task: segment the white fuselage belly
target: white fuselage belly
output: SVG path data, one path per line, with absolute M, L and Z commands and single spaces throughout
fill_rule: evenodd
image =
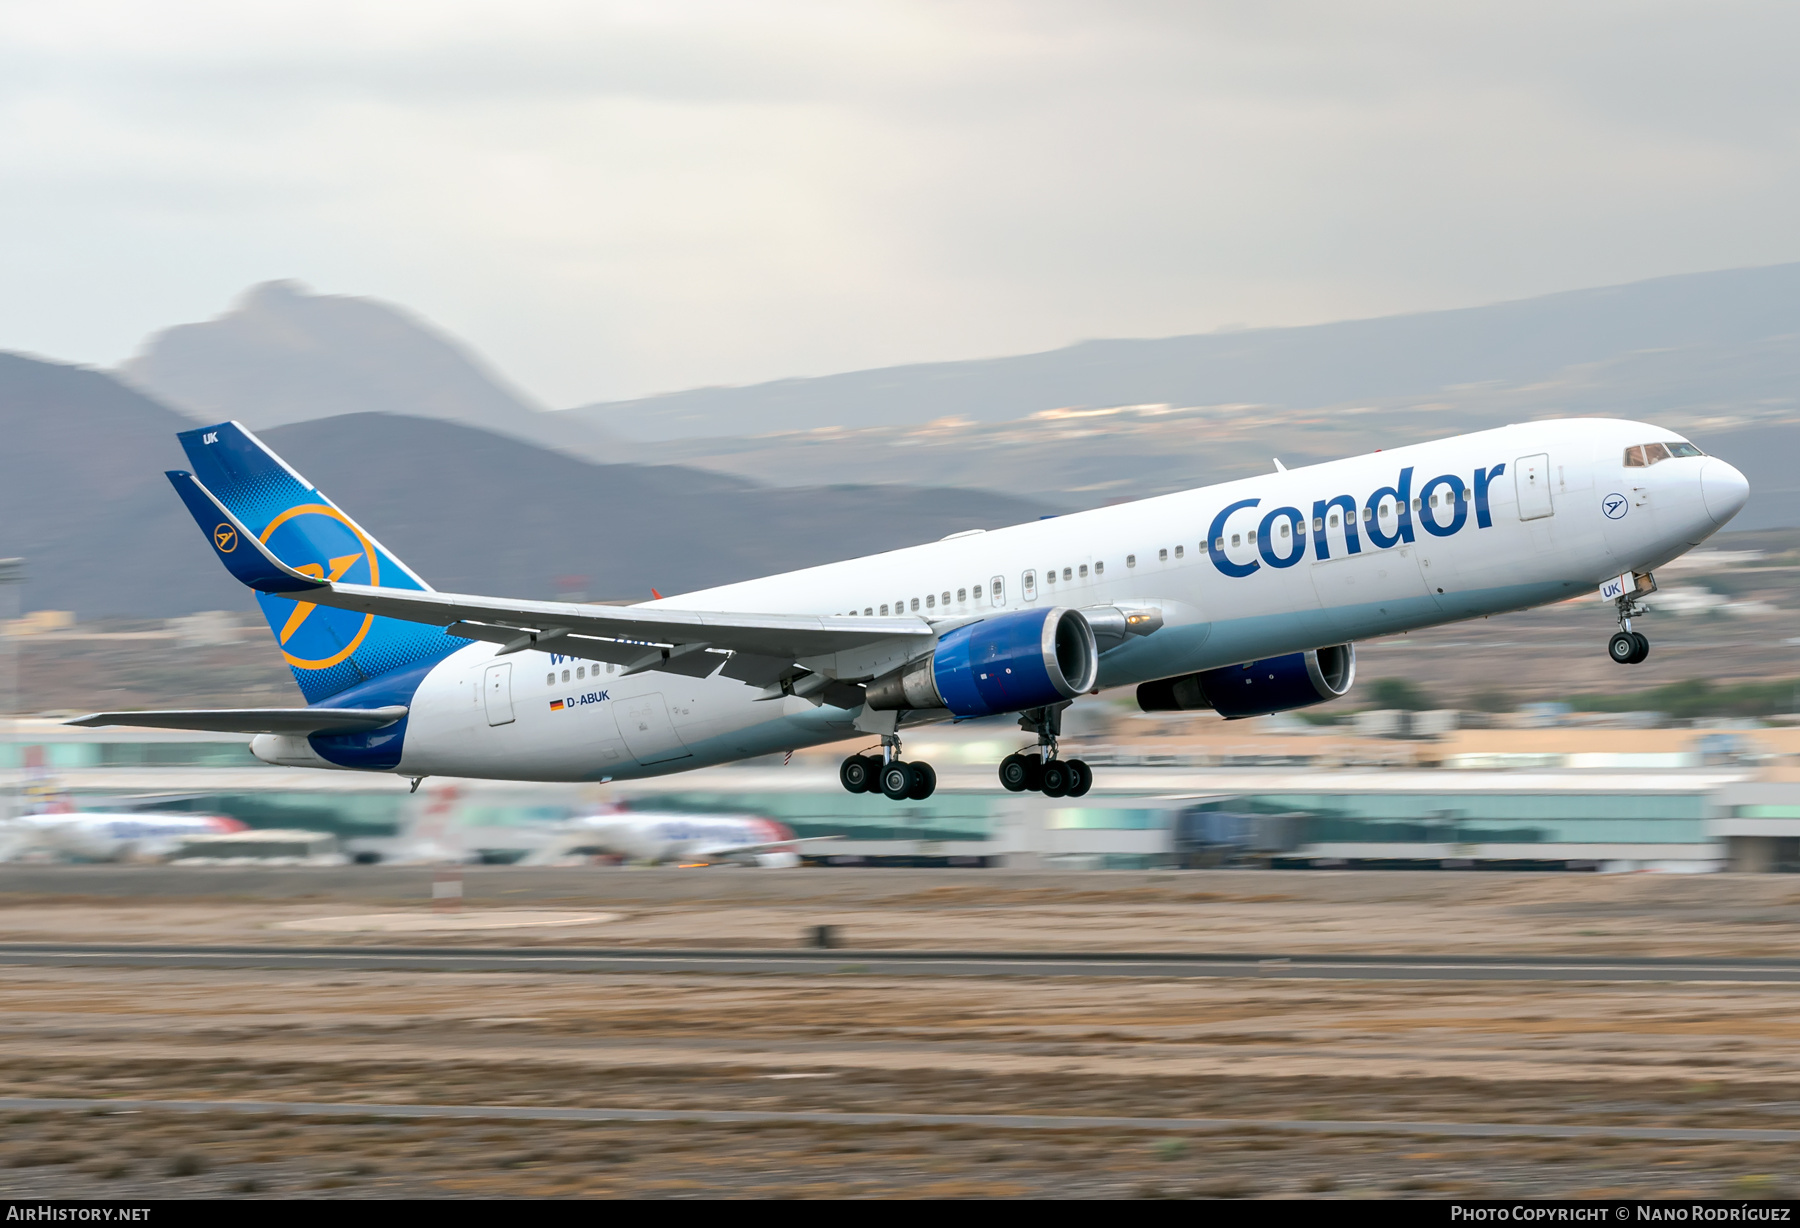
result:
M 1623 468 L 1625 447 L 1675 436 L 1655 426 L 1611 420 L 1567 420 L 1513 426 L 1119 505 L 668 598 L 660 605 L 686 609 L 829 614 L 896 611 L 964 621 L 981 613 L 1040 605 L 1082 607 L 1134 603 L 1159 605 L 1166 625 L 1101 656 L 1099 686 L 1112 687 L 1565 599 L 1628 570 L 1648 570 L 1686 551 L 1718 528 L 1704 504 L 1698 473 L 1706 458 L 1671 459 L 1649 468 Z M 399 774 L 575 781 L 652 776 L 853 737 L 853 713 L 791 697 L 760 701 L 761 689 L 718 676 L 698 679 L 658 671 L 623 677 L 597 664 L 528 651 L 510 655 L 510 721 L 497 722 L 482 688 L 497 647 L 475 643 L 440 662 L 414 695 Z M 1409 466 L 1414 498 L 1435 477 L 1454 474 L 1468 493 L 1459 512 L 1441 483 L 1439 507 L 1415 511 L 1409 540 L 1378 544 L 1401 533 L 1395 511 L 1369 525 L 1360 509 Z M 1357 508 L 1359 552 L 1346 548 L 1342 502 L 1327 509 L 1326 560 L 1319 560 L 1314 505 L 1343 495 Z M 1270 512 L 1296 508 L 1306 535 L 1248 540 Z M 1506 467 L 1486 488 L 1485 528 L 1478 523 L 1475 475 Z M 1220 510 L 1254 498 L 1220 526 L 1220 558 L 1207 549 Z M 1521 458 L 1546 457 L 1533 465 L 1522 509 Z M 1444 534 L 1428 533 L 1421 519 L 1428 513 Z

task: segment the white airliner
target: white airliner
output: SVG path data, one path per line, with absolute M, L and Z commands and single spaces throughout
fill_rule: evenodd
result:
M 229 422 L 179 435 L 194 471 L 168 474 L 221 563 L 253 590 L 310 707 L 95 714 L 73 722 L 256 732 L 251 750 L 268 763 L 428 776 L 598 782 L 658 775 L 853 738 L 880 737 L 882 752 L 843 760 L 845 788 L 921 800 L 936 787 L 932 767 L 902 758 L 903 731 L 925 723 L 1016 713 L 1038 744 L 998 765 L 1004 787 L 1078 796 L 1093 784 L 1086 764 L 1059 755 L 1060 712 L 1078 696 L 1132 684 L 1146 710 L 1211 710 L 1232 719 L 1334 700 L 1352 688 L 1355 640 L 1598 594 L 1618 621 L 1605 650 L 1622 665 L 1643 661 L 1650 644 L 1630 623 L 1657 567 L 1705 541 L 1744 506 L 1749 486 L 1739 471 L 1662 427 L 1592 418 L 1521 424 L 1240 480 L 623 607 L 438 593 L 241 425 Z M 634 532 L 629 526 L 569 526 L 569 532 Z
M 614 856 L 629 862 L 672 863 L 691 865 L 735 864 L 771 868 L 793 868 L 801 862 L 796 845 L 834 837 L 796 838 L 790 829 L 772 820 L 746 815 L 703 815 L 618 810 L 579 816 L 559 826 L 548 842 L 524 860 L 523 864 L 551 864 L 572 856 Z
M 73 811 L 28 815 L 0 822 L 0 861 L 47 857 L 85 861 L 107 861 L 162 857 L 174 851 L 186 837 L 223 834 L 246 830 L 246 825 L 234 819 L 213 816 L 148 812 L 103 813 Z

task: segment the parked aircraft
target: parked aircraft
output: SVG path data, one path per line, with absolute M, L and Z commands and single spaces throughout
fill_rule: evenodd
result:
M 1060 713 L 1079 696 L 1129 684 L 1146 710 L 1212 710 L 1229 719 L 1293 709 L 1345 696 L 1355 680 L 1355 640 L 1545 604 L 1597 591 L 1618 624 L 1605 649 L 1620 664 L 1642 663 L 1651 645 L 1632 624 L 1657 567 L 1702 543 L 1745 505 L 1749 485 L 1737 469 L 1663 428 L 1627 421 L 1582 418 L 1521 424 L 1255 477 L 758 579 L 624 607 L 439 593 L 238 423 L 180 433 L 192 470 L 168 474 L 221 564 L 254 591 L 309 707 L 94 714 L 74 722 L 256 732 L 252 752 L 269 763 L 429 776 L 596 782 L 659 775 L 857 737 L 879 738 L 882 752 L 846 757 L 839 772 L 846 789 L 922 800 L 936 787 L 933 768 L 902 756 L 903 733 L 920 724 L 1013 713 L 1037 741 L 999 763 L 1005 788 L 1080 796 L 1093 782 L 1087 765 L 1059 754 Z
M 837 837 L 796 838 L 790 828 L 768 819 L 745 815 L 719 815 L 618 810 L 579 816 L 559 826 L 544 846 L 525 859 L 524 864 L 549 864 L 573 856 L 612 856 L 631 862 L 672 863 L 691 865 L 737 864 L 773 868 L 791 868 L 799 865 L 798 844 Z
M 110 861 L 162 857 L 174 851 L 187 836 L 223 834 L 246 830 L 246 824 L 229 818 L 187 814 L 150 812 L 107 813 L 70 811 L 23 816 L 0 822 L 0 860 L 17 860 L 34 857 L 86 861 Z

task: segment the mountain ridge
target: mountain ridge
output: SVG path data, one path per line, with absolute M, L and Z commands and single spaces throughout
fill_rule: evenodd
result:
M 594 597 L 648 599 L 652 585 L 673 593 L 933 540 L 950 531 L 1024 521 L 1061 509 L 1040 501 L 949 488 L 868 487 L 773 488 L 728 475 L 676 466 L 601 465 L 471 426 L 393 414 L 360 414 L 269 427 L 258 434 L 432 583 L 440 588 L 526 597 L 569 596 L 571 578 L 587 577 Z M 26 559 L 22 609 L 71 609 L 81 617 L 164 618 L 209 609 L 253 609 L 251 596 L 220 569 L 162 471 L 188 467 L 174 434 L 196 423 L 102 372 L 0 352 L 0 428 L 11 446 L 0 450 L 0 555 Z
M 1781 339 L 1779 381 L 1762 380 L 1765 389 L 1800 371 L 1793 339 L 1800 336 L 1800 262 L 1671 276 L 1478 306 L 1309 325 L 1156 338 L 1091 340 L 1032 354 L 897 366 L 743 386 L 694 389 L 562 410 L 630 438 L 656 442 L 849 426 L 914 425 L 952 417 L 985 423 L 1022 419 L 1047 410 L 1139 405 L 1316 407 L 1426 395 L 1471 385 L 1518 387 L 1660 350 L 1707 351 Z M 1790 384 L 1782 398 L 1790 413 L 1797 404 Z M 856 421 L 846 420 L 846 405 L 859 406 Z

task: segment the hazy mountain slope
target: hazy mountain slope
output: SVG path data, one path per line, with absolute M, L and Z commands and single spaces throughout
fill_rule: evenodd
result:
M 353 413 L 393 412 L 457 422 L 608 460 L 626 459 L 597 426 L 545 411 L 508 384 L 467 348 L 410 312 L 373 299 L 313 294 L 294 281 L 276 281 L 250 288 L 225 314 L 211 321 L 175 326 L 157 334 L 119 371 L 129 382 L 202 421 L 238 419 L 254 429 Z
M 1753 417 L 1793 413 L 1800 404 L 1800 264 L 1679 276 L 1480 307 L 1328 324 L 1148 340 L 1096 340 L 1045 353 L 985 360 L 914 365 L 734 388 L 707 388 L 567 411 L 631 438 L 664 440 L 816 429 L 920 424 L 948 416 L 995 424 L 1062 407 L 1251 405 L 1278 410 L 1429 399 L 1451 429 L 1468 429 L 1524 405 L 1548 412 L 1667 415 L 1724 412 Z
M 87 615 L 140 613 L 156 617 L 243 604 L 242 588 L 215 568 L 214 575 L 190 565 L 199 534 L 162 473 L 186 464 L 174 434 L 194 423 L 102 373 L 9 354 L 0 355 L 0 555 L 25 557 L 27 572 L 21 607 L 76 609 Z
M 668 593 L 935 539 L 954 530 L 1019 522 L 1053 509 L 1035 502 L 977 492 L 896 487 L 769 490 L 735 478 L 677 467 L 599 466 L 485 431 L 427 419 L 373 414 L 281 426 L 258 433 L 439 588 L 553 597 L 560 577 L 587 576 L 592 595 L 647 598 L 652 584 Z M 204 609 L 251 609 L 249 594 L 224 574 L 162 473 L 187 463 L 173 435 L 194 423 L 102 373 L 0 353 L 0 555 L 27 558 L 26 609 L 73 609 L 83 618 L 107 616 L 166 617 Z

